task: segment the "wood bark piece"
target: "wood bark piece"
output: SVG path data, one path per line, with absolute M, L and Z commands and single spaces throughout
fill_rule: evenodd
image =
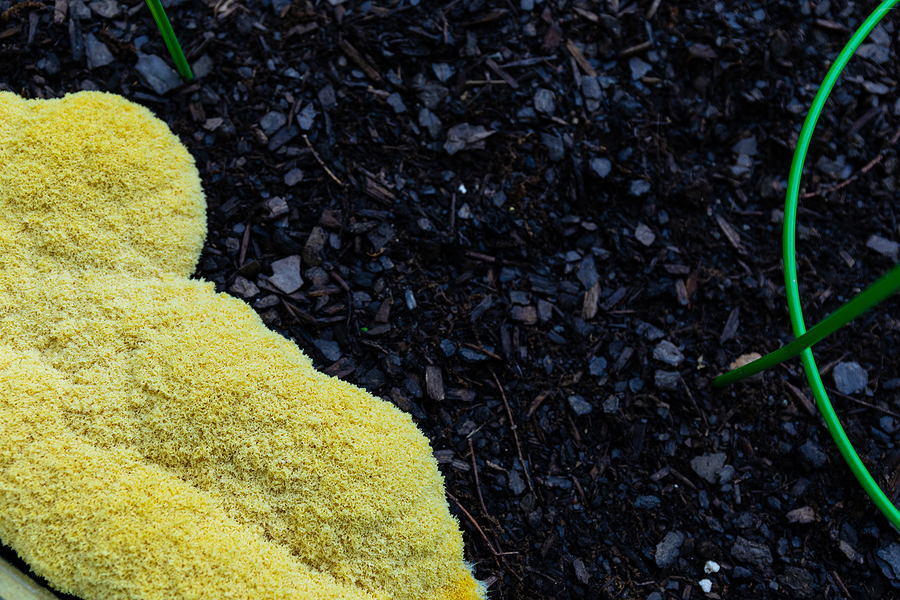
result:
M 595 282 L 585 293 L 582 311 L 582 318 L 585 320 L 589 320 L 594 318 L 598 312 L 601 287 L 599 282 Z
M 440 401 L 445 400 L 445 394 L 442 377 L 442 373 L 440 367 L 436 366 L 426 366 L 425 372 L 426 384 L 426 388 L 429 395 L 433 400 Z
M 566 49 L 569 51 L 573 58 L 586 75 L 593 77 L 597 77 L 598 75 L 583 54 L 574 43 L 571 39 L 566 42 Z
M 652 47 L 652 44 L 649 40 L 626 49 L 619 54 L 618 58 L 622 59 L 626 58 L 649 51 Z
M 494 61 L 490 58 L 485 59 L 485 64 L 505 81 L 514 89 L 519 89 L 519 85 L 517 81 L 505 71 Z
M 68 10 L 68 0 L 55 0 L 54 11 L 54 23 L 60 24 L 65 21 Z
M 726 219 L 720 215 L 716 215 L 716 221 L 719 227 L 728 240 L 740 255 L 747 255 L 747 252 L 741 241 L 738 233 Z
M 722 344 L 726 341 L 733 338 L 737 330 L 739 323 L 739 307 L 735 307 L 730 313 L 725 325 L 723 332 L 720 338 L 720 344 Z
M 815 417 L 818 413 L 814 404 L 804 392 L 789 382 L 785 381 L 786 386 L 809 414 L 810 416 Z

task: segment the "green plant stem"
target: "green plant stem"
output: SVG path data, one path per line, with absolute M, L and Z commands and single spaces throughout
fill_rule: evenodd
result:
M 153 17 L 176 66 L 177 70 L 184 81 L 189 83 L 193 78 L 193 74 L 190 68 L 168 18 L 161 4 L 160 0 L 145 0 L 147 5 L 150 10 Z
M 798 355 L 879 303 L 900 289 L 900 262 L 894 268 L 828 317 L 786 346 L 748 364 L 717 377 L 714 382 L 714 387 L 723 387 L 749 377 Z

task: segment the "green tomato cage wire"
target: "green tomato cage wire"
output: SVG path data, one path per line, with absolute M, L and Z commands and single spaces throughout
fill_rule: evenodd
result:
M 893 526 L 900 531 L 900 513 L 878 486 L 863 464 L 844 431 L 827 395 L 810 347 L 891 295 L 900 287 L 900 263 L 885 275 L 807 332 L 803 318 L 799 295 L 795 251 L 795 231 L 800 181 L 807 152 L 817 121 L 838 78 L 849 61 L 862 42 L 882 19 L 900 0 L 884 0 L 874 12 L 866 19 L 837 57 L 816 95 L 802 128 L 791 165 L 784 218 L 783 251 L 787 299 L 792 327 L 797 338 L 788 345 L 745 366 L 715 378 L 714 385 L 720 387 L 736 382 L 799 355 L 819 409 L 832 436 L 849 467 L 871 499 Z M 159 0 L 145 0 L 157 25 L 179 73 L 186 82 L 193 79 L 193 75 L 164 10 Z
M 795 254 L 795 229 L 800 181 L 807 151 L 819 116 L 838 78 L 850 59 L 862 42 L 882 19 L 900 0 L 885 0 L 863 23 L 840 53 L 828 72 L 814 99 L 801 131 L 791 165 L 784 218 L 783 253 L 787 299 L 791 323 L 796 339 L 785 347 L 745 366 L 717 378 L 713 384 L 719 387 L 747 377 L 799 354 L 808 380 L 824 420 L 844 459 L 870 498 L 894 527 L 900 530 L 900 513 L 878 486 L 863 464 L 844 431 L 830 402 L 811 351 L 810 346 L 828 335 L 889 296 L 900 287 L 900 264 L 813 328 L 807 331 L 803 318 L 799 295 Z

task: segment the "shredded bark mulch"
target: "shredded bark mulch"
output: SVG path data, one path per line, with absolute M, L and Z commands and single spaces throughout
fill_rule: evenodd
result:
M 164 3 L 197 79 L 182 84 L 143 2 L 0 0 L 0 88 L 32 98 L 49 98 L 80 90 L 108 90 L 147 106 L 178 134 L 197 160 L 209 202 L 209 236 L 197 275 L 253 305 L 268 325 L 296 342 L 325 372 L 358 384 L 409 412 L 430 439 L 446 479 L 450 507 L 465 531 L 467 555 L 495 598 L 881 598 L 900 593 L 900 539 L 853 479 L 816 410 L 799 361 L 790 361 L 746 383 L 715 391 L 710 381 L 743 354 L 767 353 L 791 341 L 781 263 L 781 222 L 789 164 L 810 102 L 833 59 L 874 5 L 843 1 L 629 2 L 617 0 L 409 1 L 172 0 Z M 806 165 L 799 216 L 798 263 L 807 324 L 816 323 L 892 266 L 900 250 L 895 210 L 900 126 L 896 16 L 890 15 L 869 37 L 842 77 L 821 119 Z M 892 298 L 816 347 L 819 364 L 850 439 L 889 498 L 900 494 L 900 386 L 898 301 Z M 302 261 L 302 282 L 287 282 L 291 256 Z

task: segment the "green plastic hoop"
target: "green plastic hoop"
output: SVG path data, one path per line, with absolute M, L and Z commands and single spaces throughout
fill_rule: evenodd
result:
M 784 220 L 783 251 L 786 291 L 790 317 L 795 336 L 800 337 L 806 332 L 799 295 L 795 254 L 795 235 L 798 198 L 803 166 L 814 129 L 826 101 L 843 69 L 862 42 L 887 13 L 899 0 L 885 0 L 863 23 L 843 49 L 830 69 L 815 97 L 802 129 L 792 163 L 789 178 Z M 878 508 L 896 529 L 900 529 L 900 513 L 878 486 L 863 464 L 844 431 L 827 395 L 811 350 L 807 347 L 800 354 L 803 367 L 821 413 L 832 436 L 849 467 L 866 492 Z

